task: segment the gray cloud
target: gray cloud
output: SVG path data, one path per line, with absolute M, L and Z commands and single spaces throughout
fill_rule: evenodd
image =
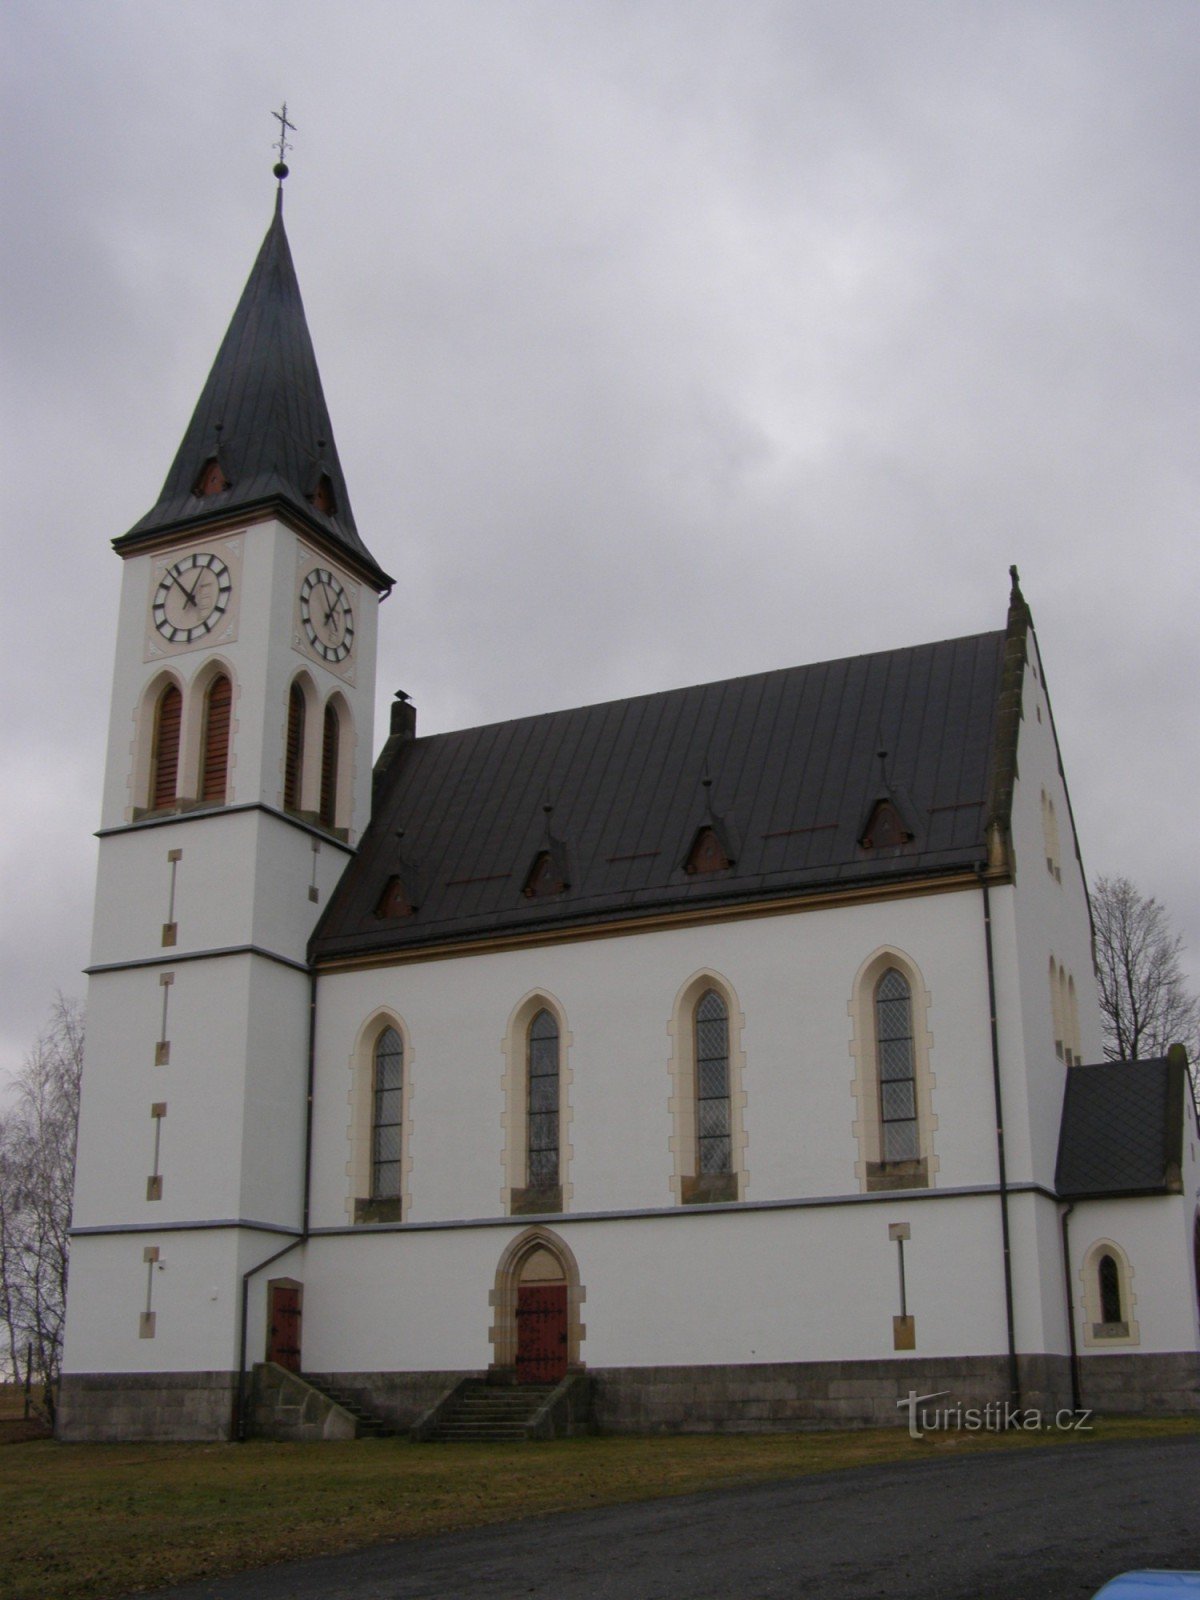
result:
M 5 465 L 9 686 L 5 732 L 5 998 L 0 1065 L 15 1065 L 57 986 L 78 992 L 86 950 L 119 565 L 107 546 L 153 502 L 270 216 L 271 110 L 285 94 L 298 127 L 286 202 L 289 231 L 360 529 L 399 584 L 382 617 L 380 701 L 406 687 L 427 730 L 1001 625 L 1013 559 L 1034 607 L 1088 869 L 1127 872 L 1172 909 L 1200 980 L 1200 871 L 1187 840 L 1196 787 L 1197 575 L 1197 12 L 1189 0 L 1120 4 L 649 3 L 358 3 L 332 11 L 309 0 L 201 0 L 187 7 L 18 0 L 6 7 Z

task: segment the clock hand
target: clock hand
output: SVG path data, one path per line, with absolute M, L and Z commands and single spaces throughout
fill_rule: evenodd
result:
M 196 604 L 196 592 L 206 572 L 202 569 L 197 572 L 190 592 L 180 580 L 180 586 L 185 596 L 185 608 L 189 606 L 194 608 Z

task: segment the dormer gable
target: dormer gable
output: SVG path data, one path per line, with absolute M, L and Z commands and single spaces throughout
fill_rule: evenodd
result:
M 218 456 L 214 453 L 205 460 L 195 480 L 192 492 L 197 498 L 205 498 L 224 492 L 230 488 L 231 484 L 220 463 Z
M 693 875 L 709 874 L 727 870 L 734 864 L 714 824 L 704 824 L 697 830 L 684 862 L 684 871 Z
M 865 827 L 859 837 L 860 846 L 866 850 L 878 850 L 902 847 L 912 841 L 915 833 L 907 824 L 896 801 L 890 795 L 878 798 L 872 807 Z

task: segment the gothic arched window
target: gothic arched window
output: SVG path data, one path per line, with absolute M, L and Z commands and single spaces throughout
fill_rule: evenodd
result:
M 375 1044 L 371 1134 L 371 1201 L 399 1199 L 401 1193 L 403 1042 L 398 1031 L 389 1025 L 380 1034 Z
M 534 1191 L 553 1190 L 559 1185 L 559 1032 L 556 1020 L 548 1010 L 542 1008 L 530 1022 L 527 1044 L 527 1121 L 526 1128 L 527 1188 Z
M 730 1110 L 728 1013 L 723 998 L 710 988 L 700 998 L 694 1011 L 697 1173 L 701 1176 L 732 1172 L 732 1155 Z
M 920 1144 L 916 1096 L 916 1075 L 910 986 L 903 976 L 894 966 L 884 973 L 877 984 L 875 994 L 876 1035 L 881 1127 L 881 1159 L 887 1163 L 919 1160 Z
M 1117 1262 L 1112 1254 L 1105 1252 L 1097 1262 L 1097 1273 L 1101 1322 L 1108 1325 L 1117 1324 L 1124 1322 L 1122 1305 L 1120 1278 Z

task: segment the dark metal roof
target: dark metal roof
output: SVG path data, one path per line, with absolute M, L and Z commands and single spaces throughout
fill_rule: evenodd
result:
M 113 542 L 121 552 L 166 534 L 271 509 L 285 509 L 293 519 L 341 549 L 380 588 L 391 584 L 358 535 L 338 455 L 277 195 L 276 211 L 157 503 L 128 533 Z M 215 455 L 230 487 L 202 498 L 193 492 L 204 464 Z M 333 510 L 327 514 L 310 501 L 323 475 L 327 476 L 333 492 Z
M 1063 1198 L 1075 1199 L 1178 1192 L 1181 1169 L 1187 1067 L 1180 1061 L 1157 1058 L 1072 1067 L 1067 1073 L 1055 1187 Z
M 389 740 L 372 821 L 313 938 L 313 959 L 402 951 L 442 941 L 553 928 L 962 870 L 983 861 L 1005 633 L 993 633 L 768 673 L 422 738 Z M 875 802 L 890 790 L 901 793 L 914 838 L 902 845 L 871 852 L 858 843 Z M 734 862 L 723 872 L 689 875 L 683 866 L 699 828 L 717 817 Z M 530 899 L 521 892 L 550 831 L 570 878 L 562 895 Z M 416 912 L 398 921 L 375 915 L 391 876 L 400 875 Z

